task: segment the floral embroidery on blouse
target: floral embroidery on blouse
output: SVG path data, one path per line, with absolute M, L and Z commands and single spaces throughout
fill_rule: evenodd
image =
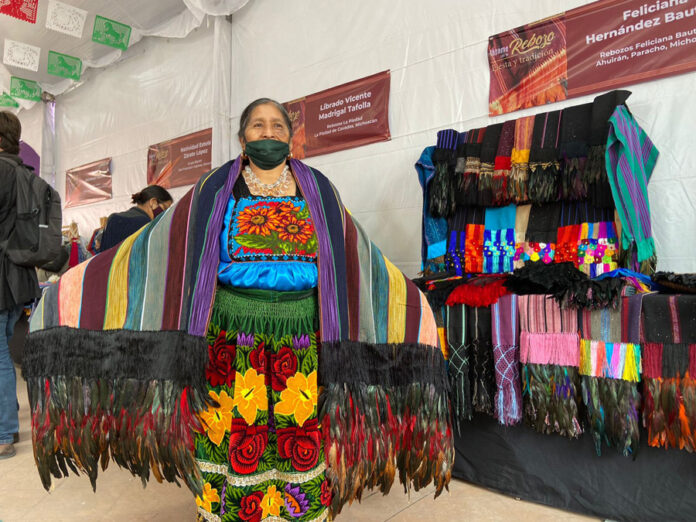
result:
M 305 202 L 302 198 L 291 197 L 277 198 L 261 198 L 252 196 L 239 199 L 229 237 L 229 251 L 231 256 L 238 260 L 288 260 L 315 261 L 318 245 L 314 225 Z

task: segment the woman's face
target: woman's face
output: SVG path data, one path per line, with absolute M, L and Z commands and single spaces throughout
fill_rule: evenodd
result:
M 265 139 L 272 139 L 284 142 L 289 144 L 290 138 L 290 132 L 286 124 L 282 114 L 275 105 L 266 103 L 255 107 L 252 112 L 247 125 L 244 131 L 244 139 L 240 139 L 240 144 L 244 149 L 245 143 Z

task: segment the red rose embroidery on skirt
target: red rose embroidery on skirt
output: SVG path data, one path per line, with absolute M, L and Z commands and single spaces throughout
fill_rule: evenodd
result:
M 248 474 L 253 473 L 257 469 L 259 461 L 268 443 L 268 426 L 248 426 L 243 419 L 233 419 L 230 430 L 229 457 L 232 468 L 237 474 Z
M 278 451 L 281 458 L 290 459 L 294 468 L 298 471 L 307 471 L 313 468 L 317 465 L 319 457 L 321 444 L 320 432 L 318 428 L 318 421 L 315 419 L 306 421 L 303 427 L 293 427 L 278 429 L 277 436 Z

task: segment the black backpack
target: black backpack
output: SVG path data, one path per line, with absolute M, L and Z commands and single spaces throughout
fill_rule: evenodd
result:
M 16 221 L 15 226 L 7 240 L 0 243 L 0 250 L 16 265 L 31 267 L 41 267 L 52 262 L 61 255 L 62 235 L 62 213 L 60 197 L 56 190 L 38 176 L 29 171 L 26 167 L 6 157 L 0 157 L 1 160 L 15 167 L 16 179 Z

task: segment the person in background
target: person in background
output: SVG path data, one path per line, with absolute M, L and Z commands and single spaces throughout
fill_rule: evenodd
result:
M 167 190 L 157 185 L 150 185 L 141 191 L 132 195 L 132 201 L 135 205 L 125 212 L 110 214 L 102 236 L 99 252 L 102 252 L 116 245 L 148 223 L 157 215 L 171 206 L 173 202 L 173 198 Z
M 4 110 L 0 115 L 0 460 L 13 457 L 16 453 L 13 443 L 15 435 L 19 431 L 16 388 L 16 372 L 10 356 L 8 343 L 13 334 L 15 324 L 19 318 L 24 305 L 39 297 L 40 293 L 35 268 L 15 265 L 6 255 L 1 245 L 9 238 L 15 226 L 16 218 L 16 181 L 15 166 L 11 163 L 1 160 L 5 158 L 21 165 L 23 161 L 18 157 L 21 131 L 21 123 L 15 115 Z

